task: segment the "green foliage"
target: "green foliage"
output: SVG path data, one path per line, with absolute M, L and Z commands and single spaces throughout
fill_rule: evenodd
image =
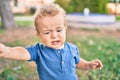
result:
M 116 16 L 116 20 L 119 21 L 120 21 L 120 16 Z
M 9 74 L 6 78 L 6 80 L 17 80 L 13 77 L 15 76 L 11 76 Z
M 30 14 L 34 14 L 36 10 L 36 8 L 35 7 L 31 7 L 30 10 Z
M 57 3 L 61 6 L 66 10 L 69 5 L 69 2 L 72 0 L 56 0 L 56 4 Z
M 89 8 L 91 13 L 107 13 L 106 6 L 106 4 L 110 1 L 108 0 L 56 0 L 56 3 L 60 4 L 67 12 L 83 12 L 84 8 L 87 8 L 85 7 Z
M 0 80 L 2 79 L 3 80 L 4 80 L 3 78 L 6 78 L 4 79 L 7 80 L 16 80 L 14 75 L 12 74 L 12 70 L 10 69 L 5 69 L 1 74 L 0 72 Z

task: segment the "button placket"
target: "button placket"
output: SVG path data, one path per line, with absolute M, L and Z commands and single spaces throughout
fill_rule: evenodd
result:
M 66 71 L 65 70 L 65 61 L 64 56 L 64 52 L 65 51 L 61 50 L 61 60 L 62 72 Z
M 62 61 L 61 63 L 63 66 L 64 62 L 64 61 Z
M 63 57 L 64 53 L 62 49 L 58 50 L 57 51 L 57 52 L 60 57 L 61 70 L 63 73 L 64 71 L 64 63 L 65 65 L 64 58 Z

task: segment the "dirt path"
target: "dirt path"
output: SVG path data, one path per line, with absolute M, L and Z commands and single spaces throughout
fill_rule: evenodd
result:
M 21 28 L 16 28 L 18 29 L 10 30 L 6 30 L 4 33 L 0 34 L 0 42 L 14 42 L 17 38 L 17 40 L 21 40 L 26 41 L 27 40 L 31 40 L 34 35 L 35 37 L 35 32 L 34 28 L 28 28 L 30 29 L 25 28 L 27 29 L 23 28 L 25 29 Z

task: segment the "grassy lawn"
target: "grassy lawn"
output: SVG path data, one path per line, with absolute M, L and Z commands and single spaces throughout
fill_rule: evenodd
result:
M 107 37 L 109 36 L 99 37 L 91 36 L 85 37 L 77 35 L 71 35 L 67 37 L 67 41 L 72 42 L 72 43 L 77 45 L 80 51 L 80 56 L 85 59 L 88 60 L 99 59 L 103 62 L 103 66 L 104 66 L 102 70 L 87 71 L 83 70 L 76 70 L 79 80 L 119 80 L 120 78 L 120 41 L 113 38 Z M 0 80 L 38 80 L 37 72 L 35 71 L 31 71 L 31 69 L 28 65 L 28 62 L 24 61 L 14 61 L 2 59 L 0 59 L 0 75 Z M 9 46 L 14 46 L 18 45 L 22 46 L 26 46 L 28 45 L 24 41 L 16 39 L 16 41 L 12 42 L 4 43 Z M 33 26 L 33 22 L 31 21 L 17 21 L 16 24 L 22 27 Z M 35 43 L 39 41 L 38 40 L 35 36 L 34 39 L 31 43 Z M 0 29 L 0 34 L 3 34 L 7 31 Z M 91 30 L 89 31 L 94 31 L 98 32 L 100 31 L 96 29 L 95 30 Z M 117 20 L 120 20 L 120 18 L 118 15 Z M 82 30 L 84 30 L 88 31 L 88 30 L 83 28 Z M 1 23 L 0 21 L 0 25 L 1 27 Z M 3 68 L 5 69 L 1 70 Z
M 35 24 L 31 21 L 16 21 L 16 24 L 22 27 L 29 27 L 34 25 Z
M 79 36 L 75 36 L 71 38 L 74 44 L 75 44 L 79 47 L 80 51 L 81 57 L 85 58 L 87 60 L 99 59 L 103 62 L 103 66 L 104 66 L 102 70 L 98 71 L 100 70 L 90 71 L 85 71 L 77 70 L 77 74 L 78 74 L 80 80 L 119 80 L 120 78 L 120 48 L 119 50 L 120 46 L 120 41 L 115 40 L 110 38 L 102 37 L 98 38 L 100 37 L 91 37 L 83 38 L 79 38 Z
M 35 24 L 31 21 L 17 21 L 15 22 L 18 27 L 19 24 L 19 27 L 30 27 L 34 25 Z M 1 21 L 0 24 L 0 29 L 2 25 L 1 26 Z
M 81 57 L 87 60 L 99 59 L 103 62 L 103 66 L 104 66 L 102 70 L 89 71 L 81 70 L 77 70 L 77 74 L 79 78 L 79 80 L 119 80 L 120 78 L 120 41 L 116 40 L 112 38 L 106 37 L 95 37 L 91 36 L 87 37 L 77 36 L 78 35 L 74 36 L 68 36 L 67 41 L 69 41 L 77 45 L 80 51 L 80 53 Z M 6 62 L 8 63 L 4 65 L 4 69 L 3 72 L 0 72 L 0 80 L 37 80 L 36 75 L 37 77 L 37 75 L 36 71 L 31 71 L 31 69 L 27 67 L 27 62 L 16 61 L 12 61 L 1 59 L 0 58 L 0 63 L 6 63 Z M 24 46 L 26 46 L 27 45 L 23 42 L 25 41 L 20 41 L 16 40 L 16 42 L 10 43 L 6 43 L 6 45 L 13 46 L 19 45 Z M 35 39 L 33 43 L 39 40 L 37 39 Z M 31 77 L 33 78 L 30 78 Z

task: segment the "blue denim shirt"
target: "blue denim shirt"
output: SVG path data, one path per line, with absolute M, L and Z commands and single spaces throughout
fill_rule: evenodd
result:
M 30 62 L 31 61 L 35 61 L 37 65 L 37 69 L 39 76 L 40 80 L 78 80 L 77 77 L 75 68 L 76 70 L 76 65 L 80 60 L 79 52 L 77 47 L 74 45 L 70 43 L 65 42 L 67 43 L 64 44 L 64 48 L 62 49 L 53 49 L 46 46 L 42 44 L 38 43 L 36 45 L 32 46 L 26 48 L 30 54 L 31 58 Z

